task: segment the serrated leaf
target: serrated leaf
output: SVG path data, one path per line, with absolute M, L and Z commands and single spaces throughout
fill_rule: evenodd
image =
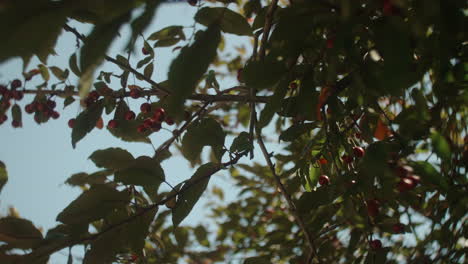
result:
M 62 81 L 64 81 L 66 80 L 68 76 L 66 75 L 69 75 L 64 72 L 66 71 L 64 71 L 58 67 L 54 66 L 50 66 L 49 68 L 52 72 L 54 76 L 58 79 Z
M 141 156 L 134 160 L 130 165 L 123 169 L 119 170 L 115 173 L 115 180 L 124 184 L 129 184 L 143 186 L 159 186 L 165 179 L 165 175 L 163 170 L 159 163 L 153 159 L 149 157 L 145 156 Z
M 211 118 L 204 118 L 199 123 L 193 124 L 187 129 L 187 131 L 182 140 L 182 153 L 192 164 L 196 162 L 199 158 L 202 150 L 204 146 L 211 146 L 216 156 L 219 161 L 221 160 L 222 151 L 224 144 L 225 137 L 225 133 L 222 128 L 217 121 Z
M 446 161 L 450 160 L 451 152 L 450 146 L 447 141 L 440 133 L 436 132 L 432 133 L 431 138 L 432 146 L 435 152 L 441 159 Z
M 79 114 L 75 121 L 75 123 L 72 132 L 72 145 L 74 149 L 76 147 L 76 143 L 86 136 L 95 126 L 97 121 L 98 121 L 102 114 L 103 108 L 103 103 L 102 99 L 92 104 L 89 108 L 88 108 Z
M 227 8 L 221 7 L 212 8 L 208 7 L 203 7 L 205 8 L 200 9 L 195 16 L 195 21 L 203 25 L 208 26 L 221 20 L 220 26 L 222 31 L 228 33 L 240 35 L 252 36 L 252 29 L 245 18 L 241 15 Z
M 302 135 L 306 133 L 311 131 L 313 129 L 318 127 L 318 123 L 314 122 L 310 123 L 306 123 L 298 124 L 293 125 L 286 130 L 287 131 L 282 132 L 279 138 L 280 140 L 285 141 L 293 141 Z
M 1 192 L 4 186 L 7 182 L 8 180 L 8 175 L 7 170 L 5 165 L 1 160 L 0 162 L 0 192 Z
M 198 83 L 201 79 L 216 56 L 217 52 L 217 48 L 221 38 L 220 30 L 218 25 L 213 24 L 197 38 L 191 46 L 183 48 L 177 58 L 172 63 L 168 75 L 169 87 L 173 93 L 169 98 L 168 109 L 167 109 L 171 116 L 180 118 L 183 112 L 181 110 L 187 97 L 189 97 L 195 90 Z
M 27 249 L 33 248 L 42 242 L 43 238 L 42 233 L 35 227 L 31 221 L 25 219 L 13 217 L 5 217 L 0 219 L 0 241 L 5 242 L 10 246 L 14 248 Z
M 77 58 L 76 53 L 75 53 L 71 55 L 69 59 L 69 66 L 71 70 L 75 75 L 79 77 L 82 74 L 81 71 L 78 66 L 77 62 Z
M 50 79 L 50 75 L 48 69 L 45 65 L 41 64 L 37 66 L 39 67 L 38 68 L 42 77 L 45 82 L 48 82 Z
M 76 199 L 72 202 L 58 215 L 56 220 L 66 224 L 75 224 L 88 223 L 103 218 L 116 208 L 126 204 L 130 201 L 130 197 L 127 191 L 120 192 L 108 185 L 100 184 L 98 185 L 94 185 L 88 190 L 84 192 Z
M 91 154 L 89 158 L 94 162 L 97 167 L 116 170 L 124 168 L 134 161 L 134 157 L 127 151 L 123 149 L 119 148 L 108 148 L 103 150 L 98 150 Z
M 154 65 L 155 64 L 151 63 L 147 65 L 144 70 L 144 76 L 148 78 L 149 79 L 151 79 L 153 73 Z
M 177 227 L 185 218 L 188 215 L 203 193 L 205 191 L 209 181 L 210 177 L 220 169 L 218 164 L 212 163 L 208 163 L 200 166 L 190 180 L 187 181 L 182 188 L 183 192 L 178 196 L 177 200 L 176 205 L 172 210 L 172 220 L 174 227 Z
M 91 86 L 90 78 L 92 79 L 96 68 L 100 65 L 105 55 L 105 53 L 113 40 L 117 35 L 121 25 L 130 19 L 130 15 L 127 13 L 108 23 L 96 25 L 90 34 L 86 39 L 85 43 L 81 50 L 81 56 L 80 65 L 83 72 L 79 82 L 79 93 L 82 98 L 87 95 Z
M 253 147 L 252 142 L 250 142 L 250 134 L 246 132 L 241 132 L 233 141 L 232 146 L 231 144 L 230 151 L 233 152 L 239 152 L 248 151 L 252 149 Z
M 17 121 L 21 123 L 22 121 L 22 112 L 20 106 L 17 104 L 16 104 L 11 108 L 11 112 L 13 120 Z

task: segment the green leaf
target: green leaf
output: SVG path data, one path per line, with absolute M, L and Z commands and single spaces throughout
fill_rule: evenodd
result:
M 105 217 L 117 207 L 128 204 L 127 203 L 131 200 L 127 191 L 120 192 L 108 185 L 101 184 L 92 186 L 89 190 L 82 193 L 77 199 L 72 202 L 58 215 L 56 220 L 66 224 L 75 224 L 88 223 Z
M 450 146 L 447 141 L 441 134 L 437 132 L 433 132 L 431 136 L 431 138 L 432 146 L 435 152 L 442 160 L 446 161 L 450 160 L 451 152 Z
M 12 116 L 13 120 L 17 121 L 21 123 L 22 121 L 22 112 L 20 106 L 17 104 L 15 104 L 11 109 Z
M 50 66 L 49 68 L 52 72 L 54 76 L 58 79 L 62 81 L 64 81 L 66 80 L 68 76 L 67 72 L 64 71 L 58 67 L 54 66 Z
M 44 81 L 47 82 L 50 80 L 50 74 L 47 67 L 45 65 L 41 64 L 39 66 L 38 64 L 39 71 L 40 69 L 40 73 Z
M 250 257 L 245 259 L 243 263 L 244 264 L 267 264 L 272 263 L 271 261 L 271 257 L 267 256 L 258 256 L 254 257 Z
M 134 161 L 134 157 L 127 151 L 123 149 L 119 148 L 107 148 L 107 149 L 95 151 L 89 158 L 94 162 L 97 167 L 109 169 L 118 170 L 127 167 L 130 163 Z
M 153 159 L 149 157 L 145 156 L 141 156 L 134 160 L 130 165 L 125 168 L 120 170 L 115 173 L 115 180 L 124 184 L 128 184 L 144 186 L 159 186 L 165 179 L 165 175 L 163 170 L 159 163 Z
M 146 57 L 138 62 L 137 65 L 137 69 L 138 69 L 150 62 L 153 58 L 151 56 L 147 56 L 149 57 Z
M 119 123 L 118 127 L 108 131 L 113 135 L 118 138 L 122 139 L 123 141 L 134 142 L 141 142 L 148 143 L 152 142 L 146 137 L 151 133 L 150 131 L 143 133 L 138 133 L 137 128 L 141 123 L 141 121 L 134 120 L 128 121 L 125 118 L 125 113 L 130 110 L 128 106 L 124 100 L 121 100 L 118 104 L 113 119 Z
M 76 147 L 76 143 L 86 136 L 95 126 L 97 121 L 98 121 L 102 114 L 103 108 L 103 103 L 102 99 L 92 104 L 89 108 L 88 108 L 79 114 L 75 121 L 75 124 L 72 131 L 72 145 L 74 149 Z
M 171 116 L 178 118 L 183 114 L 182 109 L 186 98 L 190 96 L 195 90 L 199 81 L 200 81 L 209 66 L 216 56 L 219 43 L 221 38 L 219 26 L 215 24 L 213 24 L 205 31 L 200 34 L 200 35 L 190 47 L 184 47 L 177 58 L 172 63 L 168 75 L 169 88 L 172 90 L 173 94 L 169 97 L 168 108 L 167 109 Z
M 147 65 L 144 70 L 144 76 L 148 78 L 149 79 L 151 79 L 153 73 L 154 65 L 155 64 L 151 63 Z
M 189 234 L 187 228 L 179 227 L 175 229 L 174 234 L 175 237 L 179 248 L 184 249 L 187 245 Z
M 248 61 L 244 68 L 243 73 L 244 79 L 248 87 L 252 87 L 259 90 L 272 87 L 278 82 L 286 71 L 285 62 L 280 60 L 273 54 L 269 54 L 265 59 L 260 61 L 256 60 L 252 60 Z
M 194 230 L 194 234 L 198 242 L 202 245 L 208 247 L 210 244 L 208 238 L 208 233 L 206 229 L 201 225 L 198 225 Z
M 76 53 L 75 53 L 71 55 L 69 59 L 69 66 L 71 70 L 75 75 L 79 77 L 82 74 L 78 66 L 77 62 L 77 58 Z
M 0 192 L 1 192 L 4 186 L 7 183 L 8 179 L 8 175 L 5 164 L 1 161 L 0 162 Z
M 252 149 L 253 147 L 252 142 L 250 142 L 250 134 L 246 132 L 241 132 L 233 141 L 232 146 L 231 144 L 230 151 L 233 152 L 239 152 L 248 151 Z
M 252 29 L 246 20 L 243 16 L 227 8 L 219 7 L 213 8 L 205 7 L 200 9 L 195 16 L 195 21 L 203 25 L 208 26 L 221 20 L 220 26 L 222 31 L 228 33 L 239 35 L 244 35 L 249 36 L 253 35 L 252 33 Z
M 298 205 L 298 212 L 302 215 L 306 214 L 313 210 L 317 209 L 319 206 L 326 205 L 332 203 L 336 199 L 335 188 L 332 186 L 322 186 L 316 190 L 312 192 L 306 192 L 299 198 Z
M 144 12 L 133 21 L 132 21 L 131 25 L 132 31 L 132 35 L 127 45 L 127 50 L 133 50 L 135 46 L 136 45 L 132 45 L 136 39 L 139 34 L 143 34 L 143 33 L 147 28 L 153 20 L 155 13 L 158 8 L 161 1 L 150 1 L 146 3 Z
M 311 131 L 313 129 L 318 127 L 318 123 L 314 122 L 310 123 L 306 123 L 298 124 L 293 125 L 286 130 L 287 131 L 282 132 L 279 138 L 280 140 L 285 141 L 293 141 L 302 135 L 306 133 Z
M 65 182 L 67 184 L 73 186 L 82 186 L 86 184 L 91 184 L 89 185 L 98 184 L 104 184 L 108 176 L 112 175 L 115 172 L 112 170 L 102 170 L 91 174 L 85 173 L 78 173 L 74 174 L 68 178 Z
M 159 40 L 157 41 L 172 39 L 185 39 L 185 36 L 183 30 L 183 26 L 169 26 L 167 27 L 162 29 L 158 31 L 151 34 L 148 38 L 148 40 L 153 41 Z
M 73 103 L 75 100 L 72 96 L 68 96 L 70 97 L 65 98 L 64 103 L 64 108 Z
M 288 90 L 289 81 L 285 77 L 284 79 L 280 81 L 276 87 L 273 95 L 269 97 L 267 103 L 266 103 L 264 108 L 260 114 L 260 117 L 258 122 L 257 125 L 261 128 L 265 127 L 272 119 L 275 113 L 280 110 L 281 106 L 281 103 L 284 97 L 285 97 Z
M 203 118 L 199 123 L 195 123 L 190 126 L 187 131 L 182 140 L 182 154 L 193 164 L 199 160 L 201 152 L 204 146 L 211 146 L 215 154 L 215 155 L 219 162 L 221 160 L 223 145 L 224 147 L 225 133 L 222 128 L 217 121 L 211 118 Z
M 411 165 L 413 167 L 415 174 L 420 175 L 423 185 L 426 181 L 439 187 L 445 192 L 449 192 L 449 185 L 447 179 L 443 177 L 443 175 L 433 167 L 430 163 L 422 161 L 418 161 L 420 162 L 412 162 Z
M 63 3 L 44 1 L 36 1 L 27 5 L 22 1 L 15 1 L 1 9 L 3 14 L 0 17 L 0 32 L 2 32 L 2 40 L 0 43 L 0 63 L 10 58 L 18 56 L 24 59 L 24 67 L 25 69 L 30 58 L 35 54 L 45 65 L 50 54 L 55 55 L 54 47 L 58 38 L 62 31 L 62 28 L 66 21 L 66 17 L 68 12 Z
M 190 212 L 199 199 L 206 189 L 209 181 L 210 177 L 220 169 L 218 164 L 213 163 L 208 163 L 200 166 L 192 177 L 186 182 L 182 188 L 182 192 L 178 197 L 176 205 L 172 210 L 172 220 L 174 227 L 177 227 L 185 218 Z
M 8 245 L 14 248 L 28 249 L 33 248 L 40 244 L 43 239 L 42 233 L 35 227 L 31 221 L 25 219 L 13 217 L 5 217 L 0 219 L 0 241 L 8 243 Z
M 81 58 L 80 65 L 83 72 L 79 82 L 79 91 L 82 98 L 88 93 L 91 86 L 92 80 L 90 83 L 89 79 L 92 79 L 96 68 L 100 65 L 105 55 L 105 53 L 115 37 L 116 37 L 122 24 L 129 20 L 130 16 L 128 13 L 108 23 L 100 24 L 95 26 L 90 34 L 86 39 L 85 43 L 81 50 Z

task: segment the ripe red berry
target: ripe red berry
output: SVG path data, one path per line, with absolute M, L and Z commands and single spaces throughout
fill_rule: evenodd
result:
M 58 119 L 60 116 L 60 114 L 56 111 L 51 111 L 50 116 L 54 119 Z
M 44 112 L 47 108 L 43 103 L 37 103 L 36 106 L 36 110 L 40 112 Z
M 377 250 L 382 248 L 382 244 L 380 240 L 376 239 L 374 240 L 372 240 L 369 242 L 370 246 L 373 250 Z
M 157 122 L 153 122 L 152 120 L 151 126 L 151 130 L 155 132 L 158 132 L 161 128 L 161 123 Z
M 141 112 L 147 114 L 145 113 L 150 113 L 151 111 L 151 104 L 147 103 L 142 103 L 144 104 L 141 104 L 140 108 Z
M 396 168 L 396 173 L 400 178 L 406 177 L 412 174 L 413 172 L 413 168 L 407 165 L 403 165 Z
M 6 86 L 2 85 L 0 85 L 0 95 L 4 96 L 3 95 L 8 91 L 8 88 Z
M 135 119 L 136 115 L 133 111 L 129 111 L 125 113 L 125 120 L 129 121 Z
M 107 126 L 108 126 L 109 129 L 114 129 L 118 127 L 118 123 L 117 120 L 112 119 L 112 120 L 109 121 Z
M 48 100 L 46 103 L 49 109 L 55 109 L 56 105 L 56 102 L 51 100 Z
M 6 109 L 4 110 L 8 109 L 11 105 L 10 101 L 8 100 L 4 101 L 1 103 L 1 108 Z
M 0 124 L 4 123 L 8 118 L 7 115 L 3 114 L 4 115 L 0 115 Z
M 129 92 L 130 96 L 131 97 L 134 99 L 138 99 L 139 98 L 141 94 L 139 90 L 135 89 L 133 89 Z
M 295 88 L 296 90 L 298 86 L 296 82 L 291 82 L 289 85 L 289 89 L 295 90 Z
M 95 101 L 99 99 L 100 95 L 97 91 L 91 91 L 88 96 L 90 98 Z
M 159 108 L 155 109 L 152 119 L 157 122 L 162 123 L 165 119 L 165 110 L 162 108 Z
M 144 55 L 148 55 L 150 53 L 144 46 L 142 49 L 142 52 Z
M 322 157 L 323 158 L 321 158 L 317 161 L 322 165 L 324 165 L 328 163 L 327 159 L 326 159 Z
M 33 104 L 29 104 L 25 106 L 25 109 L 26 113 L 31 114 L 35 112 L 34 106 Z
M 420 183 L 420 178 L 421 180 L 420 176 L 416 175 L 411 175 L 407 177 L 410 178 L 415 184 L 416 185 Z
M 321 186 L 327 185 L 331 182 L 330 181 L 329 177 L 325 175 L 321 175 L 321 177 L 320 175 L 318 181 Z
M 11 92 L 12 97 L 16 100 L 18 101 L 22 99 L 23 99 L 24 95 L 22 91 L 19 91 L 15 90 Z
M 405 226 L 403 224 L 399 223 L 395 224 L 392 227 L 393 232 L 396 233 L 403 233 L 405 228 Z
M 165 119 L 165 122 L 169 125 L 171 126 L 172 125 L 175 123 L 173 119 L 171 117 L 167 116 Z
M 375 199 L 370 199 L 372 200 L 367 200 L 366 205 L 367 203 L 367 208 L 368 214 L 369 216 L 374 217 L 378 215 L 379 213 L 380 207 L 380 203 L 379 201 Z
M 152 127 L 153 123 L 154 122 L 150 119 L 145 119 L 143 123 L 143 125 L 146 129 L 150 129 Z
M 71 128 L 73 128 L 75 123 L 75 119 L 73 118 L 68 121 L 68 126 Z
M 346 163 L 349 164 L 353 162 L 353 157 L 349 155 L 346 155 L 346 154 L 341 157 L 341 158 L 345 164 Z
M 192 6 L 196 6 L 197 4 L 197 0 L 187 0 L 188 3 Z
M 334 38 L 330 38 L 326 40 L 326 48 L 328 49 L 332 49 L 334 46 Z
M 139 133 L 143 133 L 146 132 L 147 128 L 142 124 L 143 125 L 139 125 L 137 128 L 137 130 Z
M 397 186 L 397 189 L 401 192 L 403 192 L 411 190 L 416 186 L 416 183 L 412 179 L 408 177 L 405 177 L 401 179 Z
M 354 155 L 355 156 L 359 158 L 363 157 L 365 154 L 365 150 L 361 147 L 353 147 L 353 151 Z
M 11 122 L 13 128 L 17 128 L 22 126 L 20 125 L 22 125 L 20 121 L 16 120 L 12 120 L 12 124 Z
M 22 86 L 22 82 L 18 79 L 14 79 L 16 80 L 13 80 L 11 84 L 11 88 L 14 89 L 18 88 Z

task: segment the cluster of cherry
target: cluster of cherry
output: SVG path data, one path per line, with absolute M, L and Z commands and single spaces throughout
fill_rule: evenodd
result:
M 23 99 L 24 95 L 23 91 L 18 90 L 16 90 L 22 86 L 22 82 L 20 80 L 16 79 L 15 78 L 9 85 L 11 89 L 8 89 L 8 86 L 2 85 L 0 85 L 0 93 L 1 97 L 0 102 L 0 125 L 2 124 L 8 120 L 8 116 L 6 115 L 6 111 L 10 110 L 11 104 L 11 100 L 19 101 Z M 22 126 L 21 122 L 18 120 L 12 120 L 12 126 L 16 128 Z

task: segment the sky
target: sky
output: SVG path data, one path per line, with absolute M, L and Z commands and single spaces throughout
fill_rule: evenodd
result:
M 60 118 L 40 125 L 34 122 L 32 116 L 23 112 L 23 128 L 14 129 L 10 124 L 11 118 L 0 127 L 0 161 L 6 163 L 9 179 L 0 195 L 0 215 L 6 215 L 10 206 L 16 208 L 21 217 L 31 220 L 38 227 L 42 228 L 44 233 L 59 223 L 55 221 L 56 215 L 81 193 L 80 188 L 74 188 L 64 184 L 65 180 L 74 173 L 83 172 L 95 172 L 96 168 L 90 159 L 86 159 L 96 150 L 111 147 L 120 147 L 126 149 L 136 157 L 143 155 L 151 155 L 155 152 L 150 144 L 138 143 L 126 143 L 112 136 L 106 129 L 95 129 L 77 144 L 76 150 L 71 147 L 71 130 L 67 124 L 68 120 L 75 117 L 81 110 L 77 101 L 63 110 L 63 99 L 58 99 L 56 108 L 60 113 Z M 196 8 L 183 2 L 162 5 L 157 12 L 155 19 L 145 32 L 146 36 L 167 26 L 172 25 L 192 26 Z M 57 42 L 56 51 L 58 55 L 49 57 L 48 66 L 68 67 L 68 57 L 75 51 L 76 38 L 70 33 L 64 31 Z M 191 176 L 193 171 L 186 160 L 180 157 L 173 157 L 162 164 L 168 181 L 174 185 Z M 169 48 L 155 49 L 156 56 L 154 80 L 158 82 L 166 79 L 167 71 L 171 61 L 178 53 Z M 0 83 L 7 83 L 16 78 L 22 79 L 22 63 L 21 59 L 14 59 L 0 65 Z M 122 38 L 114 42 L 107 54 L 113 57 L 121 52 L 129 34 L 129 27 L 127 26 L 120 31 Z M 204 208 L 202 200 L 183 223 L 192 223 L 201 222 L 207 212 Z M 162 130 L 151 135 L 152 143 L 157 147 L 171 136 L 170 132 Z M 52 256 L 49 263 L 65 263 L 68 250 L 64 250 Z M 216 185 L 225 185 L 226 177 L 219 175 L 210 181 L 210 188 Z M 90 32 L 91 26 L 70 22 L 82 33 Z M 130 101 L 130 106 L 136 113 L 144 99 Z M 221 82 L 222 88 L 228 88 L 238 84 L 230 80 Z M 26 88 L 34 88 L 33 84 L 42 83 L 38 74 Z M 27 96 L 18 104 L 22 107 L 33 100 L 32 96 Z M 120 72 L 116 67 L 106 64 L 103 70 Z M 141 56 L 141 41 L 135 50 L 134 56 Z M 30 64 L 28 70 L 41 63 L 35 58 Z M 83 255 L 82 248 L 71 251 L 76 255 Z M 188 38 L 193 31 L 189 27 L 185 32 Z M 112 116 L 104 116 L 104 125 Z M 243 39 L 232 37 L 235 44 Z M 226 193 L 228 199 L 233 197 L 234 193 Z M 119 89 L 120 85 L 114 81 L 115 87 Z M 129 84 L 132 84 L 133 78 L 129 78 Z M 199 30 L 203 26 L 198 25 Z

